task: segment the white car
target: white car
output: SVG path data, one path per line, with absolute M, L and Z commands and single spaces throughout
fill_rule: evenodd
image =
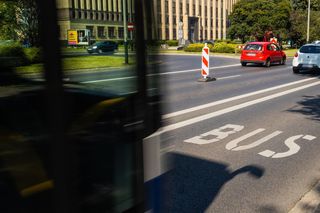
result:
M 294 73 L 298 73 L 301 71 L 307 70 L 318 71 L 320 70 L 320 44 L 307 44 L 303 46 L 302 46 L 295 55 L 292 63 L 293 67 L 293 71 Z

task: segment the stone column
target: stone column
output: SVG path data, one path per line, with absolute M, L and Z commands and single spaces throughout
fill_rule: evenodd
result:
M 164 40 L 166 39 L 166 25 L 165 20 L 166 22 L 165 6 L 165 0 L 161 0 L 161 39 Z
M 217 25 L 218 29 L 218 39 L 221 39 L 221 28 L 222 30 L 221 21 L 221 16 L 222 18 L 221 9 L 222 7 L 221 0 L 218 0 L 218 27 Z
M 213 24 L 212 28 L 213 32 L 213 39 L 215 40 L 217 39 L 217 35 L 216 31 L 217 27 L 216 21 L 217 17 L 216 10 L 217 7 L 216 0 L 213 0 L 212 14 L 213 18 Z
M 169 40 L 173 40 L 173 9 L 172 11 L 173 6 L 173 2 L 172 0 L 168 0 L 168 7 L 169 23 Z
M 122 2 L 122 0 L 118 0 L 118 11 L 119 15 L 118 19 L 119 17 L 118 21 L 123 21 L 123 12 L 126 12 L 122 10 L 122 5 L 123 7 Z
M 194 16 L 193 11 L 193 0 L 189 0 L 189 15 L 190 17 Z
M 108 9 L 109 17 L 109 21 L 113 21 L 112 16 L 113 13 L 112 0 L 108 0 Z
M 117 4 L 117 0 L 113 0 L 113 7 L 114 17 L 113 21 L 118 21 L 118 15 Z
M 179 37 L 178 39 L 179 34 L 177 33 L 179 33 L 179 29 L 180 15 L 180 0 L 176 0 L 176 21 L 175 19 L 176 27 L 176 38 L 178 41 Z
M 226 35 L 227 29 L 226 31 L 227 27 L 227 5 L 226 0 L 223 0 L 223 39 L 226 39 Z
M 207 0 L 207 39 L 210 40 L 211 38 L 211 29 L 212 31 L 211 26 L 211 17 L 212 19 L 211 14 L 211 0 Z
M 205 0 L 201 0 L 201 27 L 202 35 L 201 39 L 204 40 L 205 40 L 206 35 L 205 34 Z
M 183 14 L 182 14 L 183 16 L 183 39 L 187 40 L 188 38 L 188 21 L 187 6 L 187 1 L 185 0 L 183 0 L 183 6 L 182 4 L 183 10 L 182 9 Z

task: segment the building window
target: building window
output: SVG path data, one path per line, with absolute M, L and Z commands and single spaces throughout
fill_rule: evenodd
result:
M 115 27 L 108 27 L 108 37 L 112 39 L 113 38 L 115 38 Z
M 86 26 L 86 29 L 90 30 L 89 31 L 89 38 L 94 37 L 94 33 L 93 28 L 95 27 L 91 26 Z
M 176 29 L 174 29 L 173 32 L 173 39 L 177 40 L 177 36 Z
M 124 28 L 123 27 L 119 27 L 118 30 L 118 37 L 119 39 L 123 39 L 124 37 Z
M 179 12 L 181 15 L 183 12 L 183 7 L 182 9 L 183 5 L 184 4 L 180 3 Z M 184 14 L 183 13 L 183 15 L 184 15 Z
M 166 18 L 165 24 L 169 24 L 169 17 L 167 15 Z
M 98 26 L 98 37 L 101 38 L 105 38 L 104 27 L 102 26 Z
M 166 28 L 165 33 L 166 38 L 164 39 L 168 39 L 169 37 L 169 30 L 170 29 Z

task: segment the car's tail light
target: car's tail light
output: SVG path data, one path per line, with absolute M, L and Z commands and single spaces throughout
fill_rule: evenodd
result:
M 298 57 L 298 52 L 296 52 L 294 56 L 294 57 Z

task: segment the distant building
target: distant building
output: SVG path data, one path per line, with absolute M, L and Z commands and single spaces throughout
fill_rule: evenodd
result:
M 231 12 L 234 5 L 238 0 L 153 0 L 153 6 L 155 15 L 154 22 L 157 26 L 157 32 L 153 32 L 155 38 L 157 33 L 159 39 L 166 40 L 177 40 L 180 38 L 187 40 L 202 40 L 225 39 L 228 25 L 228 16 Z M 89 32 L 89 37 L 93 40 L 122 40 L 124 35 L 123 20 L 123 2 L 127 1 L 127 6 L 128 14 L 127 16 L 128 22 L 134 22 L 134 0 L 56 0 L 59 13 L 60 39 L 67 42 L 68 30 L 83 30 L 83 32 Z
M 205 40 L 226 39 L 226 35 L 229 21 L 228 20 L 228 16 L 233 9 L 234 4 L 239 0 L 157 0 L 156 3 L 157 12 L 159 19 L 157 22 L 159 25 L 160 38 L 164 40 L 167 39 L 172 40 L 181 37 L 186 40 Z M 179 28 L 179 22 L 181 23 Z

